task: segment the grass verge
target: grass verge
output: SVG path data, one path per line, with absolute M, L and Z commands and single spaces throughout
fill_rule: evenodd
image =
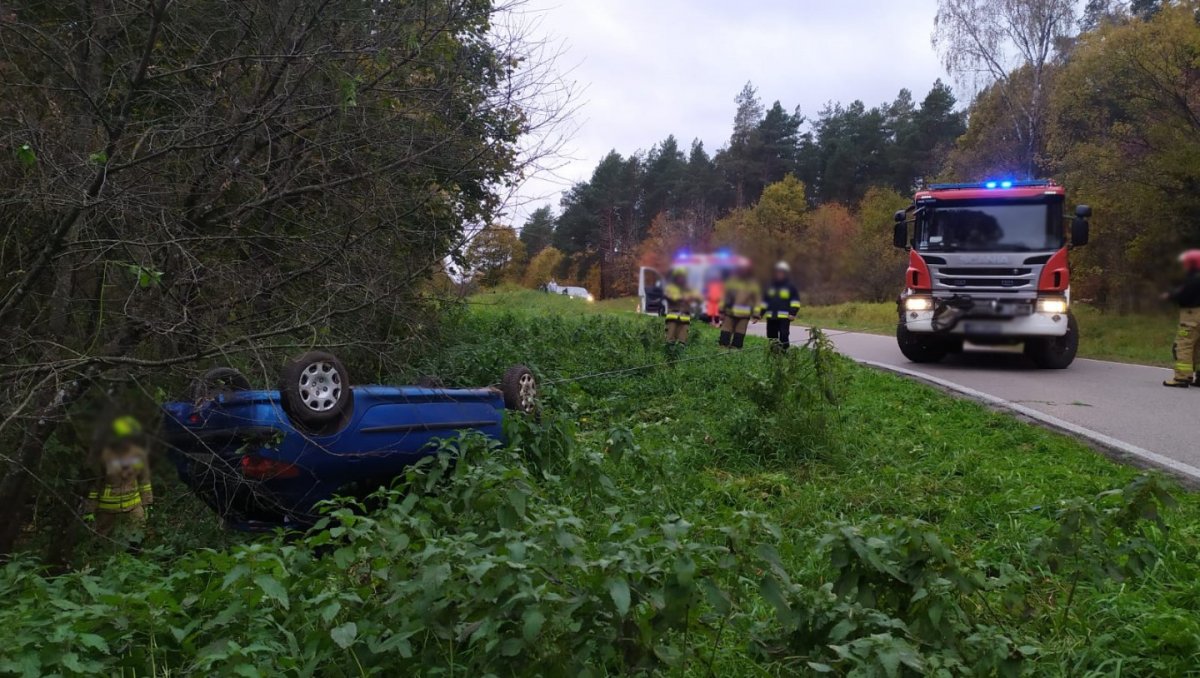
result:
M 384 495 L 383 507 L 369 514 L 339 505 L 327 525 L 301 538 L 278 538 L 216 550 L 155 550 L 136 557 L 120 554 L 80 573 L 48 578 L 27 560 L 0 569 L 1 673 L 137 672 L 234 674 L 605 675 L 628 673 L 740 676 L 826 672 L 844 675 L 1102 675 L 1179 675 L 1194 669 L 1200 647 L 1200 501 L 1191 494 L 1168 500 L 1158 482 L 1109 461 L 1071 440 L 905 380 L 863 368 L 819 349 L 774 356 L 753 338 L 741 354 L 718 351 L 713 331 L 699 327 L 685 350 L 665 352 L 657 319 L 562 313 L 562 300 L 513 292 L 493 295 L 460 320 L 443 347 L 412 366 L 413 373 L 439 375 L 450 385 L 487 383 L 508 364 L 529 363 L 545 381 L 545 406 L 540 420 L 511 419 L 506 448 L 471 438 L 456 440 Z

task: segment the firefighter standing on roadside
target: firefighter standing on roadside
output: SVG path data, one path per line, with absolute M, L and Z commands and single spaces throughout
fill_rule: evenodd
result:
M 687 286 L 687 270 L 678 267 L 672 270 L 672 277 L 664 292 L 664 298 L 666 305 L 666 341 L 670 344 L 686 344 L 691 321 L 692 305 L 694 296 Z
M 1186 388 L 1193 385 L 1200 386 L 1196 373 L 1200 368 L 1200 250 L 1194 249 L 1183 253 L 1179 258 L 1186 272 L 1186 278 L 1182 285 L 1163 295 L 1163 299 L 1171 301 L 1179 305 L 1180 309 L 1179 327 L 1174 344 L 1174 375 L 1172 379 L 1162 382 L 1169 387 Z
M 725 303 L 722 311 L 723 317 L 719 339 L 719 346 L 741 349 L 751 320 L 758 320 L 763 310 L 761 303 L 761 289 L 758 283 L 753 277 L 749 263 L 739 265 L 734 275 L 725 284 Z
M 791 266 L 785 261 L 779 261 L 775 267 L 772 281 L 765 294 L 765 316 L 767 325 L 766 330 L 767 338 L 775 345 L 786 350 L 790 343 L 790 325 L 795 319 L 800 307 L 798 292 L 791 280 Z
M 136 527 L 145 523 L 147 511 L 153 502 L 146 438 L 140 422 L 132 416 L 122 416 L 113 420 L 107 430 L 102 433 L 100 458 L 103 476 L 95 489 L 89 493 L 85 506 L 85 521 L 94 523 L 96 532 L 106 537 L 119 522 Z

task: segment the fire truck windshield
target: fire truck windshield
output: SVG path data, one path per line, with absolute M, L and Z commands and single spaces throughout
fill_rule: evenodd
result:
M 1064 245 L 1061 210 L 1044 203 L 992 203 L 941 204 L 927 208 L 918 220 L 916 239 L 917 249 L 923 251 L 1006 251 L 1015 252 L 1057 250 Z

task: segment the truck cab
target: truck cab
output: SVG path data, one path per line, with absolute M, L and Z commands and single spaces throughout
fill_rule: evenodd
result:
M 916 194 L 911 207 L 895 214 L 895 246 L 908 250 L 909 260 L 898 308 L 897 341 L 904 356 L 917 363 L 937 362 L 950 353 L 961 351 L 964 341 L 985 345 L 1024 344 L 1025 353 L 1041 368 L 1064 369 L 1074 361 L 1078 346 L 1078 325 L 1071 311 L 1069 251 L 1088 241 L 1090 207 L 1078 206 L 1068 235 L 1064 213 L 1065 191 L 1051 180 L 937 184 Z

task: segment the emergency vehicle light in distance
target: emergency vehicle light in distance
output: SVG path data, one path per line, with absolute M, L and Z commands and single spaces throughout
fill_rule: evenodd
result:
M 1005 189 L 1027 187 L 1035 187 L 1050 186 L 1051 182 L 1047 180 L 1007 180 L 997 181 L 954 183 L 932 184 L 927 190 L 935 191 L 981 189 Z

